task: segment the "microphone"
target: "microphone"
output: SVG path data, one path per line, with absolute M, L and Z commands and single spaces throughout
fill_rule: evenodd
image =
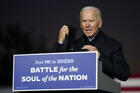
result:
M 77 28 L 71 25 L 72 26 L 68 26 L 69 30 L 69 35 L 67 36 L 68 46 L 68 50 L 71 52 L 75 51 L 75 47 L 74 43 L 76 35 L 77 29 Z

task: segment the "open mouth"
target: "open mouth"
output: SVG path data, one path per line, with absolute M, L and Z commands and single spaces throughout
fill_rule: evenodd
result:
M 92 29 L 86 29 L 85 31 L 90 33 L 91 31 L 92 33 Z

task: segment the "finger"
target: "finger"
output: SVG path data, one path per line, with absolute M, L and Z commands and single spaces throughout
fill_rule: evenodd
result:
M 69 31 L 68 26 L 64 25 L 61 29 L 61 30 L 63 33 L 68 35 Z
M 67 34 L 68 35 L 69 34 L 69 30 L 68 26 L 65 25 L 64 27 L 66 35 Z
M 93 46 L 89 45 L 86 45 L 82 47 L 82 49 L 86 49 L 90 51 L 97 51 L 97 48 Z
M 89 45 L 85 45 L 81 48 L 89 48 L 94 46 Z
M 89 50 L 90 48 L 90 46 L 86 45 L 81 48 L 84 49 Z

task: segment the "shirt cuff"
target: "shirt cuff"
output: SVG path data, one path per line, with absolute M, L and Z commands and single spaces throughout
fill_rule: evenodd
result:
M 62 45 L 63 43 L 64 42 L 59 42 L 58 40 L 58 43 Z

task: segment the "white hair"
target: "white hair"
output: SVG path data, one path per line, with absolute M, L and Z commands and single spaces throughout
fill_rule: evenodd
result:
M 92 6 L 87 6 L 83 8 L 82 8 L 80 12 L 80 21 L 81 19 L 82 11 L 94 9 L 95 10 L 96 9 L 98 13 L 98 20 L 102 20 L 102 15 L 100 9 L 96 7 Z

